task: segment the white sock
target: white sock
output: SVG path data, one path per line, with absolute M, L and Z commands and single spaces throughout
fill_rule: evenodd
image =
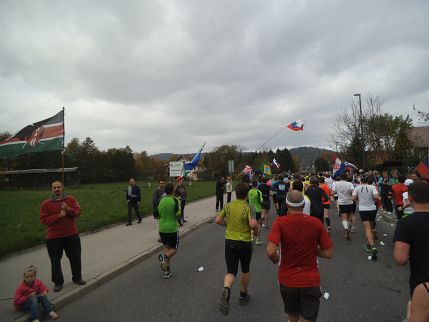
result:
M 348 221 L 347 220 L 343 220 L 342 223 L 342 224 L 345 230 L 346 228 L 346 231 L 349 227 Z

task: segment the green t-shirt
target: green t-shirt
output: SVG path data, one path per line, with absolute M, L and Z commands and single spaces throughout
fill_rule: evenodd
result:
M 248 196 L 249 204 L 253 207 L 254 207 L 256 213 L 260 213 L 261 211 L 261 205 L 263 200 L 262 197 L 262 193 L 259 189 L 255 188 L 253 188 L 248 192 Z
M 239 241 L 250 242 L 252 241 L 251 236 L 251 229 L 249 223 L 251 216 L 251 210 L 249 205 L 245 200 L 239 199 L 238 199 L 226 204 L 220 213 L 220 216 L 226 218 L 227 226 L 225 236 L 226 239 Z
M 177 219 L 180 215 L 180 203 L 177 198 L 171 196 L 166 196 L 161 199 L 158 206 L 159 218 L 159 232 L 164 233 L 173 233 L 178 231 L 178 221 Z

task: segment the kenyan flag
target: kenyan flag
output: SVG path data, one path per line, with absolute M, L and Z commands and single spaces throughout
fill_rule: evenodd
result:
M 6 158 L 15 157 L 23 154 L 41 152 L 56 150 L 63 150 L 64 130 L 64 110 L 63 110 L 54 116 L 27 126 L 19 131 L 18 133 L 4 141 L 0 142 L 0 158 Z

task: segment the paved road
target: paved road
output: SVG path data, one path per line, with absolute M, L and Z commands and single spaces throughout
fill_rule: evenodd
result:
M 223 246 L 224 240 L 224 228 L 213 224 L 208 224 L 182 239 L 177 257 L 172 266 L 175 276 L 169 280 L 163 280 L 156 256 L 152 256 L 140 264 L 61 310 L 61 321 L 219 321 L 287 321 L 279 294 L 276 278 L 276 266 L 269 262 L 265 253 L 265 244 L 261 247 L 255 246 L 251 269 L 252 276 L 249 292 L 252 298 L 247 307 L 238 306 L 238 283 L 233 287 L 230 314 L 226 319 L 218 311 L 219 292 L 222 286 L 225 270 Z M 405 307 L 408 297 L 408 267 L 397 267 L 392 260 L 392 244 L 391 240 L 394 228 L 390 223 L 378 221 L 379 235 L 386 246 L 379 246 L 379 261 L 369 262 L 363 249 L 363 236 L 361 224 L 350 242 L 345 241 L 340 231 L 340 223 L 337 217 L 333 217 L 334 260 L 320 260 L 323 290 L 330 293 L 330 298 L 322 301 L 318 321 L 402 321 L 405 315 Z M 202 272 L 197 272 L 200 266 L 206 269 Z

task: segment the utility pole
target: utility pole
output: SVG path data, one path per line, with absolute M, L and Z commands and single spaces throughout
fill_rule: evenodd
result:
M 360 129 L 361 147 L 361 154 L 362 160 L 361 162 L 362 168 L 365 172 L 365 147 L 363 131 L 363 125 L 362 110 L 361 99 L 361 95 L 360 93 L 358 94 L 354 94 L 355 97 L 356 95 L 359 99 L 359 121 Z

